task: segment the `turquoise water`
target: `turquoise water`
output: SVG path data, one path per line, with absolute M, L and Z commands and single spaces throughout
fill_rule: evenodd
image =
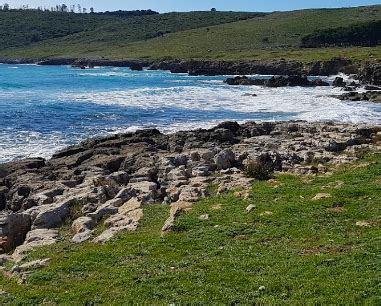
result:
M 381 106 L 369 103 L 346 103 L 327 97 L 332 93 L 341 93 L 337 89 L 327 88 L 306 89 L 300 88 L 267 89 L 258 87 L 233 87 L 225 85 L 221 81 L 226 77 L 196 77 L 160 71 L 133 72 L 126 68 L 100 68 L 85 70 L 62 66 L 0 65 L 0 162 L 21 158 L 38 156 L 49 157 L 52 153 L 65 146 L 76 143 L 88 137 L 132 130 L 145 127 L 155 127 L 165 132 L 202 127 L 209 127 L 221 121 L 234 120 L 241 122 L 249 120 L 263 121 L 300 119 L 307 120 L 333 120 L 340 121 L 381 123 Z M 255 92 L 257 97 L 250 96 Z

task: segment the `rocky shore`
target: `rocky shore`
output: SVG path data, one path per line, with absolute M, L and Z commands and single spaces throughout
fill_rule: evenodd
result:
M 163 220 L 163 232 L 170 230 L 176 217 L 183 211 L 189 209 L 197 200 L 210 194 L 211 186 L 219 193 L 233 190 L 244 197 L 257 175 L 252 171 L 248 177 L 247 169 L 265 167 L 270 170 L 299 174 L 326 174 L 328 164 L 337 164 L 355 161 L 357 155 L 367 151 L 380 151 L 381 126 L 299 122 L 256 123 L 252 122 L 240 125 L 234 122 L 226 122 L 208 130 L 187 131 L 166 135 L 155 129 L 151 129 L 90 140 L 58 152 L 49 160 L 39 158 L 22 160 L 0 165 L 0 253 L 7 253 L 13 250 L 12 260 L 19 263 L 32 248 L 55 243 L 60 237 L 59 228 L 65 224 L 71 224 L 73 244 L 91 240 L 95 243 L 105 243 L 119 231 L 135 231 L 143 217 L 143 205 L 167 204 L 169 212 L 168 220 Z M 100 233 L 93 229 L 103 223 L 104 231 Z
M 0 63 L 11 64 L 28 64 L 51 65 L 71 65 L 79 67 L 107 66 L 122 67 L 129 67 L 134 70 L 141 70 L 145 68 L 152 70 L 167 70 L 173 73 L 187 73 L 191 75 L 204 75 L 208 76 L 223 75 L 252 75 L 256 74 L 290 76 L 296 75 L 317 76 L 324 76 L 335 75 L 340 73 L 349 74 L 355 74 L 361 82 L 374 85 L 381 85 L 381 63 L 357 62 L 342 58 L 338 58 L 327 61 L 319 61 L 307 63 L 286 60 L 270 61 L 262 61 L 258 60 L 254 61 L 227 61 L 205 60 L 122 60 L 96 59 L 66 58 L 0 58 Z

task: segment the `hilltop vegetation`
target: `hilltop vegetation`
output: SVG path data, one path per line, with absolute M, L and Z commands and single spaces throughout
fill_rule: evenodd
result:
M 302 47 L 314 48 L 318 47 L 335 46 L 375 46 L 381 43 L 381 20 L 375 21 L 358 24 L 345 27 L 324 30 L 320 30 L 308 35 L 302 39 Z
M 59 15 L 52 13 L 43 14 L 24 12 L 0 12 L 0 51 L 0 55 L 14 57 L 76 57 L 122 59 L 134 59 L 138 58 L 151 59 L 173 58 L 220 59 L 294 59 L 303 61 L 331 59 L 333 57 L 343 56 L 355 59 L 381 59 L 381 46 L 370 48 L 336 48 L 344 44 L 340 40 L 335 43 L 320 43 L 315 46 L 330 46 L 335 48 L 320 48 L 312 50 L 300 49 L 309 41 L 327 33 L 340 33 L 345 36 L 355 35 L 359 31 L 358 24 L 378 26 L 381 19 L 381 5 L 364 7 L 336 9 L 321 9 L 270 13 L 201 12 L 154 14 L 129 17 L 118 14 L 69 14 Z M 364 27 L 361 31 L 369 31 L 373 31 L 374 27 Z M 362 45 L 360 42 L 349 45 Z M 335 34 L 336 39 L 341 39 Z

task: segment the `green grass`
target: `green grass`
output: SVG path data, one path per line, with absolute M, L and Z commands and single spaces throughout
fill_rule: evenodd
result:
M 161 237 L 160 230 L 168 214 L 168 206 L 158 205 L 144 207 L 145 220 L 137 232 L 121 234 L 109 244 L 102 246 L 90 244 L 74 245 L 64 241 L 52 246 L 35 251 L 29 259 L 51 257 L 51 266 L 32 272 L 27 285 L 20 285 L 4 276 L 0 277 L 0 287 L 10 295 L 0 297 L 1 302 L 14 304 L 47 303 L 72 304 L 98 303 L 117 304 L 130 302 L 163 304 L 178 303 L 219 303 L 310 304 L 364 304 L 375 305 L 381 302 L 380 286 L 381 268 L 380 248 L 381 194 L 381 155 L 373 155 L 361 161 L 365 166 L 348 165 L 340 168 L 331 176 L 312 177 L 310 181 L 302 177 L 277 174 L 278 188 L 274 188 L 272 182 L 258 182 L 254 184 L 251 196 L 247 201 L 230 194 L 210 197 L 197 203 L 193 210 L 181 216 L 174 232 Z M 329 192 L 333 198 L 317 201 L 310 200 L 319 192 Z M 372 224 L 368 227 L 356 227 L 356 222 L 366 220 Z M 248 204 L 254 204 L 258 207 L 249 214 L 244 210 Z M 209 221 L 201 221 L 198 217 L 203 214 L 210 214 Z M 335 189 L 334 184 L 339 181 L 345 182 L 340 188 Z M 215 209 L 218 203 L 222 209 Z
M 93 31 L 86 31 L 56 39 L 34 44 L 27 48 L 16 49 L 1 51 L 0 55 L 15 57 L 63 57 L 76 57 L 122 59 L 159 59 L 163 58 L 240 60 L 262 60 L 287 59 L 305 61 L 328 60 L 334 57 L 343 56 L 356 60 L 379 60 L 381 56 L 380 47 L 368 48 L 325 48 L 307 50 L 299 48 L 302 38 L 318 30 L 349 26 L 361 22 L 381 20 L 381 5 L 355 8 L 307 10 L 269 14 L 263 17 L 241 15 L 244 20 L 233 22 L 238 16 L 226 14 L 227 21 L 221 15 L 213 22 L 213 12 L 188 13 L 189 15 L 168 14 L 167 20 L 161 15 L 138 17 L 121 22 L 98 28 Z M 162 37 L 156 37 L 158 32 L 171 31 Z M 204 23 L 210 19 L 209 25 Z
M 25 48 L 34 42 L 43 46 L 50 46 L 54 48 L 59 48 L 68 44 L 76 48 L 80 43 L 84 48 L 88 44 L 97 44 L 108 47 L 124 45 L 136 41 L 157 37 L 160 33 L 165 34 L 208 26 L 228 23 L 264 15 L 263 13 L 237 12 L 205 12 L 171 13 L 122 18 L 118 17 L 102 15 L 63 13 L 57 13 L 33 11 L 16 11 L 4 12 L 0 11 L 0 50 L 5 50 L 17 47 Z

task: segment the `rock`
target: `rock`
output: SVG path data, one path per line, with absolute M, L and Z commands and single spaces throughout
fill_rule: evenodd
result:
M 318 200 L 327 199 L 333 197 L 328 193 L 318 193 L 312 200 L 316 201 Z
M 173 160 L 173 164 L 177 167 L 182 166 L 186 166 L 188 162 L 188 156 L 186 155 L 180 154 L 182 155 L 176 155 Z
M 366 85 L 364 88 L 365 90 L 370 91 L 381 91 L 381 87 L 370 85 Z
M 78 233 L 73 236 L 71 240 L 74 243 L 78 243 L 76 244 L 82 243 L 91 239 L 93 234 L 93 231 L 91 230 L 85 230 L 85 231 Z
M 103 244 L 109 241 L 118 233 L 122 230 L 124 229 L 120 228 L 116 228 L 112 227 L 112 228 L 106 230 L 100 235 L 93 240 L 94 244 L 95 243 Z
M 199 220 L 204 221 L 210 220 L 209 219 L 209 215 L 208 214 L 204 214 L 204 215 L 199 216 Z
M 339 152 L 343 151 L 347 148 L 347 144 L 345 143 L 339 143 L 334 140 L 330 140 L 328 144 L 324 147 L 325 150 L 331 152 Z
M 122 231 L 134 231 L 138 228 L 139 223 L 143 217 L 143 211 L 141 208 L 142 202 L 135 198 L 132 198 L 126 203 L 118 209 L 118 213 L 112 216 L 105 220 L 104 224 L 110 228 L 106 230 L 100 235 L 93 240 L 93 242 L 98 243 L 105 243 L 110 240 L 118 233 Z
M 136 198 L 133 198 L 131 199 L 118 209 L 118 213 L 121 214 L 125 215 L 134 210 L 141 208 L 142 204 L 143 203 Z
M 264 292 L 262 291 L 266 291 L 266 287 L 264 286 L 260 286 L 258 289 L 258 290 Z
M 230 131 L 234 134 L 238 132 L 241 128 L 241 127 L 237 122 L 233 121 L 228 121 L 218 124 L 214 130 L 223 129 L 229 130 Z
M 329 83 L 324 81 L 321 79 L 316 79 L 312 81 L 311 80 L 311 85 L 314 86 L 327 86 L 331 85 Z
M 365 63 L 360 69 L 359 75 L 359 79 L 364 83 L 379 86 L 381 85 L 381 65 L 378 63 Z
M 20 265 L 21 266 L 15 265 L 13 268 L 12 266 L 11 272 L 15 273 L 19 273 L 37 269 L 45 267 L 49 264 L 50 260 L 51 259 L 47 258 L 45 259 L 41 259 L 30 262 Z
M 57 241 L 59 235 L 57 230 L 49 229 L 36 229 L 29 232 L 26 237 L 25 242 L 21 245 L 17 247 L 12 255 L 12 257 L 15 262 L 19 262 L 24 259 L 27 253 L 38 247 L 40 247 L 55 244 Z
M 0 212 L 0 254 L 6 253 L 12 250 L 23 243 L 27 233 L 30 229 L 31 225 L 31 221 L 29 216 L 25 214 L 19 213 L 14 213 Z
M 81 233 L 92 230 L 96 225 L 95 220 L 89 217 L 80 217 L 73 221 L 72 225 L 72 229 L 75 234 Z
M 273 214 L 274 213 L 270 211 L 266 211 L 262 213 L 261 212 L 260 216 L 272 216 Z
M 227 129 L 225 129 L 219 128 L 221 129 L 216 129 L 211 133 L 210 137 L 210 141 L 215 142 L 223 143 L 226 142 L 232 143 L 234 139 L 234 135 L 232 131 Z
M 141 182 L 128 184 L 131 191 L 131 195 L 138 198 L 140 200 L 144 202 L 154 202 L 159 199 L 158 198 L 158 191 L 157 184 L 153 182 L 147 181 L 145 181 Z
M 99 207 L 95 212 L 91 213 L 90 212 L 87 216 L 91 218 L 96 222 L 107 216 L 115 214 L 118 212 L 118 207 L 119 207 L 125 202 L 121 199 L 115 199 L 108 201 Z
M 256 209 L 256 205 L 250 204 L 246 209 L 247 212 L 249 213 L 255 209 Z
M 166 220 L 162 228 L 162 232 L 167 232 L 173 230 L 175 226 L 175 222 L 178 217 L 184 212 L 190 210 L 192 207 L 192 203 L 181 201 L 174 203 L 171 205 L 170 214 L 169 218 Z
M 224 81 L 226 84 L 231 85 L 253 85 L 262 86 L 265 84 L 265 80 L 259 79 L 252 79 L 245 76 L 238 76 L 234 78 L 229 78 Z
M 184 186 L 179 187 L 179 193 L 178 200 L 182 202 L 195 202 L 199 200 L 201 198 L 206 196 L 206 188 L 199 187 L 187 186 L 186 185 Z
M 346 86 L 346 82 L 343 81 L 345 80 L 341 77 L 336 77 L 332 84 L 335 87 L 344 87 Z
M 344 101 L 347 100 L 356 102 L 359 101 L 367 101 L 375 103 L 381 103 L 381 91 L 374 91 L 360 92 L 362 93 L 352 91 L 351 92 L 345 93 L 341 95 L 336 96 L 332 96 L 334 97 Z
M 54 204 L 40 206 L 41 209 L 39 211 L 33 222 L 32 229 L 45 228 L 53 228 L 60 227 L 69 213 L 69 205 L 71 202 L 71 200 L 67 200 Z M 27 213 L 29 212 L 24 212 Z
M 367 221 L 358 221 L 357 223 L 356 221 L 356 226 L 363 227 L 369 227 L 371 226 L 371 222 Z
M 310 83 L 306 76 L 301 76 L 293 75 L 295 76 L 283 77 L 284 76 L 274 77 L 271 78 L 264 84 L 268 87 L 281 87 L 290 86 L 294 87 L 297 86 L 301 86 L 305 87 L 308 86 L 312 86 L 311 81 Z
M 231 149 L 225 149 L 219 153 L 214 157 L 214 161 L 217 166 L 217 169 L 226 169 L 230 168 L 234 165 L 235 159 L 235 155 Z
M 198 177 L 198 176 L 201 177 L 207 177 L 209 174 L 209 167 L 205 166 L 199 166 L 201 167 L 196 167 L 192 169 L 192 175 Z

